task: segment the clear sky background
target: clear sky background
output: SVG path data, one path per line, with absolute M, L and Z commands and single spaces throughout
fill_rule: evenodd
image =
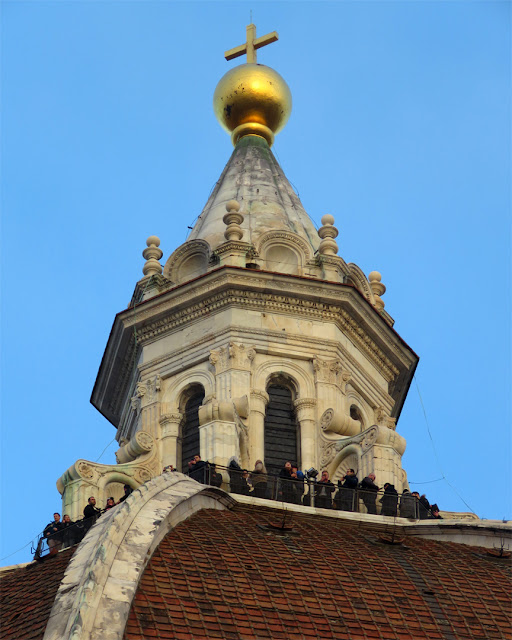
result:
M 412 384 L 397 430 L 408 440 L 403 462 L 411 484 L 446 510 L 473 511 L 487 519 L 511 518 L 510 298 L 511 90 L 510 82 L 511 6 L 509 2 L 143 2 L 26 2 L 18 0 L 2 3 L 2 531 L 1 566 L 30 560 L 30 546 L 6 558 L 33 538 L 61 508 L 55 480 L 78 458 L 114 464 L 115 430 L 88 402 L 115 313 L 126 308 L 144 263 L 141 253 L 150 234 L 159 235 L 165 260 L 183 242 L 232 152 L 231 140 L 215 121 L 211 104 L 216 82 L 239 61 L 225 62 L 222 52 L 243 42 L 251 8 L 259 36 L 276 29 L 281 39 L 258 53 L 258 61 L 278 69 L 291 87 L 295 107 L 288 125 L 278 136 L 273 150 L 316 224 L 326 212 L 335 215 L 341 256 L 365 271 L 379 270 L 388 289 L 383 298 L 400 335 L 420 356 L 417 379 L 435 449 L 430 438 L 416 384 Z

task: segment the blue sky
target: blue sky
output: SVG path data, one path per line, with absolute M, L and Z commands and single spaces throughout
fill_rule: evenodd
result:
M 17 2 L 2 3 L 2 500 L 2 559 L 26 544 L 61 508 L 55 481 L 79 457 L 104 462 L 114 463 L 115 430 L 88 402 L 115 313 L 126 307 L 145 260 L 141 257 L 147 235 L 158 234 L 165 259 L 185 238 L 231 153 L 231 142 L 214 118 L 211 103 L 216 82 L 236 62 L 226 63 L 222 52 L 243 42 L 251 8 L 260 35 L 277 29 L 281 40 L 259 52 L 258 61 L 278 69 L 291 88 L 295 105 L 289 122 L 273 149 L 315 223 L 327 212 L 335 216 L 341 256 L 366 271 L 379 270 L 388 289 L 383 299 L 400 335 L 421 357 L 416 377 L 435 448 L 434 452 L 416 385 L 412 386 L 397 428 L 408 442 L 403 462 L 412 486 L 448 510 L 473 511 L 485 518 L 512 518 L 510 490 L 510 219 L 511 169 L 510 2 L 104 2 Z M 2 561 L 2 565 L 30 560 L 28 547 Z

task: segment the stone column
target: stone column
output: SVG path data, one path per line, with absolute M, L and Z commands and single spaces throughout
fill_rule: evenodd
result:
M 250 459 L 252 466 L 258 458 L 264 462 L 264 423 L 266 411 L 266 407 L 269 401 L 269 396 L 264 390 L 251 390 L 250 409 L 249 434 L 249 447 Z
M 180 433 L 180 424 L 183 418 L 183 413 L 175 412 L 177 413 L 166 413 L 161 416 L 159 421 L 161 429 L 161 464 L 162 468 L 170 464 L 177 468 L 179 447 L 181 442 Z
M 300 427 L 301 455 L 301 468 L 305 471 L 311 467 L 317 465 L 317 441 L 316 414 L 317 400 L 314 398 L 300 398 L 294 401 L 294 406 Z

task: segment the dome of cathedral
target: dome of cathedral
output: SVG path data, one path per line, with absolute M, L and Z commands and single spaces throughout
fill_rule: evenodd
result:
M 290 89 L 280 74 L 270 67 L 259 64 L 243 64 L 230 70 L 222 77 L 217 86 L 214 95 L 213 103 L 215 115 L 223 128 L 230 133 L 234 145 L 243 136 L 252 134 L 262 136 L 271 145 L 274 139 L 274 135 L 284 127 L 291 113 L 292 101 Z

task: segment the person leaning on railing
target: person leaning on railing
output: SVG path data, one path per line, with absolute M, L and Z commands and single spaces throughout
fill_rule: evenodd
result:
M 329 474 L 327 470 L 322 471 L 321 479 L 316 483 L 315 492 L 316 490 L 315 501 L 315 506 L 321 508 L 332 509 L 332 495 L 335 490 L 335 486 L 329 479 Z
M 417 518 L 416 500 L 414 496 L 412 495 L 408 489 L 404 489 L 400 501 L 400 516 L 406 518 Z
M 393 484 L 385 483 L 384 486 L 384 494 L 380 500 L 382 504 L 381 515 L 390 516 L 397 516 L 398 497 L 398 493 L 395 488 Z
M 260 498 L 265 498 L 267 490 L 267 483 L 268 479 L 266 470 L 262 461 L 257 459 L 254 469 L 251 473 L 251 477 L 253 489 L 252 496 Z
M 335 499 L 335 508 L 347 511 L 354 511 L 355 503 L 355 492 L 358 486 L 358 479 L 355 473 L 354 469 L 348 469 L 345 476 L 342 477 L 343 483 L 338 479 L 338 493 Z
M 60 515 L 57 511 L 54 514 L 54 520 L 47 525 L 44 530 L 43 533 L 44 538 L 46 538 L 48 546 L 51 552 L 57 552 L 62 546 L 62 538 L 61 533 L 63 528 L 63 524 L 60 520 Z
M 368 514 L 377 514 L 376 502 L 377 494 L 379 488 L 375 481 L 376 477 L 374 473 L 371 473 L 362 480 L 359 486 L 361 490 L 360 494 Z
M 210 463 L 209 468 L 209 485 L 220 488 L 222 484 L 223 480 L 222 474 L 216 471 L 216 463 Z

